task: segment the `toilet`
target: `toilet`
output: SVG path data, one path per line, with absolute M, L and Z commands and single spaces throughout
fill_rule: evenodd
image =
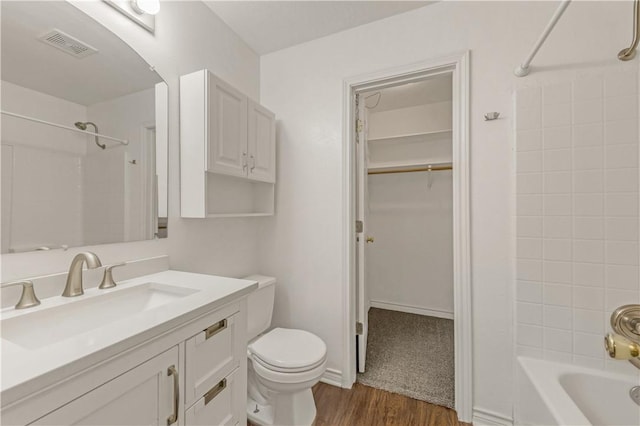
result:
M 319 337 L 307 331 L 295 329 L 275 328 L 265 333 L 271 324 L 275 292 L 275 278 L 258 275 L 253 275 L 245 278 L 259 282 L 259 288 L 248 296 L 248 358 L 247 415 L 251 423 L 262 426 L 275 425 L 311 425 L 315 419 L 316 409 L 311 388 L 318 382 L 326 369 L 326 345 Z

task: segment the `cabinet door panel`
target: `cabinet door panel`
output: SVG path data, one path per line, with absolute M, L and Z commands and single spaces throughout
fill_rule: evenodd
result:
M 247 113 L 247 97 L 243 94 L 209 73 L 209 101 L 210 109 L 209 114 L 208 171 L 238 176 L 246 176 L 247 162 L 247 131 L 246 127 Z
M 248 156 L 249 178 L 256 180 L 267 182 L 274 183 L 276 178 L 275 137 L 276 128 L 275 121 L 275 116 L 272 112 L 258 104 L 250 100 L 249 102 L 248 121 Z
M 77 425 L 167 425 L 167 419 L 173 412 L 173 376 L 167 375 L 167 369 L 172 365 L 178 366 L 178 348 L 174 347 L 63 406 L 33 423 L 37 425 L 56 425 L 60 424 Z

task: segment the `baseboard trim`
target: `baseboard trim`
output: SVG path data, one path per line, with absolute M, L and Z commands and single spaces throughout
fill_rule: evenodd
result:
M 342 372 L 338 370 L 327 368 L 320 380 L 321 382 L 338 387 L 342 387 Z
M 514 423 L 512 418 L 503 415 L 486 409 L 474 408 L 473 413 L 473 426 L 513 426 Z
M 370 300 L 370 307 L 389 310 L 402 312 L 422 315 L 435 317 L 439 318 L 450 319 L 454 319 L 454 314 L 451 312 L 437 310 L 424 308 L 381 301 Z

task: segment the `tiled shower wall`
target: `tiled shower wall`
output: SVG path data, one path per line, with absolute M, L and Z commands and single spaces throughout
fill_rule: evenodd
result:
M 619 305 L 640 302 L 639 264 L 638 85 L 637 68 L 625 71 L 603 71 L 564 82 L 521 89 L 516 92 L 517 254 L 516 339 L 519 354 L 599 368 L 624 369 L 632 367 L 625 362 L 605 359 L 603 336 L 609 329 L 609 315 Z

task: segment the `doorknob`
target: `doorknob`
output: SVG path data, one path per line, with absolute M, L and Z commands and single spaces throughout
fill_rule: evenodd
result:
M 374 242 L 374 238 L 370 236 L 369 235 L 366 239 L 367 244 L 368 243 L 372 243 Z

